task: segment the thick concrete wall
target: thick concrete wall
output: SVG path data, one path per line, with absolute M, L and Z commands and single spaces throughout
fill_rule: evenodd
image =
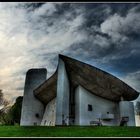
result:
M 90 125 L 90 121 L 96 121 L 100 120 L 97 118 L 102 118 L 102 115 L 107 114 L 108 111 L 109 113 L 114 115 L 114 119 L 110 120 L 101 120 L 103 125 L 108 125 L 112 126 L 115 125 L 119 125 L 119 105 L 116 103 L 105 99 L 92 94 L 82 87 L 81 86 L 77 86 L 79 87 L 75 90 L 75 124 L 78 125 Z M 92 105 L 92 111 L 88 111 L 88 104 Z
M 119 105 L 120 111 L 120 118 L 123 117 L 129 117 L 129 121 L 127 122 L 127 126 L 135 126 L 135 120 L 134 107 L 133 102 L 125 101 L 120 101 Z
M 49 102 L 46 106 L 46 107 L 43 117 L 41 124 L 43 127 L 44 125 L 51 126 L 55 126 L 56 111 L 56 98 L 55 98 Z
M 33 90 L 42 83 L 46 80 L 46 76 L 47 72 L 46 69 L 31 69 L 27 72 L 26 77 L 24 91 L 23 101 L 22 106 L 21 119 L 20 124 L 21 126 L 25 126 L 40 125 L 43 116 L 44 110 L 44 105 L 36 98 L 35 97 L 33 94 Z
M 64 125 L 62 124 L 67 123 L 68 125 L 69 119 L 69 82 L 67 74 L 63 60 L 59 59 L 58 71 L 57 84 L 57 94 L 56 98 L 57 96 L 56 101 L 56 125 Z

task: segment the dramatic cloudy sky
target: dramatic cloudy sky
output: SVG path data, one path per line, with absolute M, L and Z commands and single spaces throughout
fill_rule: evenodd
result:
M 107 3 L 98 3 L 48 3 L 7 3 L 1 2 L 0 5 L 0 73 L 0 89 L 2 89 L 5 97 L 13 102 L 17 96 L 23 95 L 24 84 L 26 71 L 31 68 L 36 68 L 45 67 L 48 71 L 47 77 L 50 77 L 56 69 L 59 53 L 67 55 L 90 64 L 106 71 L 116 76 L 131 86 L 138 91 L 140 91 L 140 19 L 140 4 L 132 3 L 123 3 L 119 4 Z

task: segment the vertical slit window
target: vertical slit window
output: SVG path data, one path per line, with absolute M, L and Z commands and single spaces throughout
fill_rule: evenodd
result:
M 88 111 L 92 111 L 92 105 L 88 104 Z

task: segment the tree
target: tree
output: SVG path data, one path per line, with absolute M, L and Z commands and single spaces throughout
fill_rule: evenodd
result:
M 18 123 L 20 123 L 21 111 L 23 97 L 21 96 L 17 97 L 16 102 L 15 101 L 14 105 L 10 106 L 10 102 L 4 98 L 4 96 L 2 90 L 0 90 L 0 122 L 1 124 L 10 125 L 14 125 L 16 123 L 20 124 Z
M 4 99 L 2 90 L 0 90 L 0 105 L 3 105 L 3 99 Z
M 0 106 L 3 106 L 1 105 L 5 106 L 9 105 L 9 101 L 5 99 L 3 93 L 1 89 L 0 91 Z
M 7 113 L 10 107 L 9 106 L 10 102 L 4 98 L 4 96 L 2 90 L 0 90 L 0 123 L 3 124 L 7 123 Z
M 22 103 L 23 98 L 24 97 L 20 96 L 18 97 L 17 98 L 15 104 L 10 108 L 9 112 L 9 116 L 11 120 L 11 122 L 20 124 L 21 113 Z

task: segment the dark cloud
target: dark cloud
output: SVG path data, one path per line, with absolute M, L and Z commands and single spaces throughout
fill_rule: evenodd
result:
M 43 3 L 26 3 L 22 4 L 24 3 L 20 3 L 15 7 L 20 8 L 22 8 L 20 7 L 27 9 L 28 12 L 33 11 L 39 8 L 44 4 L 46 3 L 41 2 Z
M 109 62 L 114 68 L 114 69 L 118 70 L 119 69 L 120 70 L 125 74 L 132 72 L 138 71 L 140 68 L 140 63 L 138 63 L 138 60 L 140 60 L 140 55 L 134 55 L 132 56 L 131 56 L 127 58 L 123 58 L 115 60 L 110 60 Z
M 1 51 L 6 53 L 1 53 L 1 59 L 5 61 L 0 65 L 4 69 L 0 71 L 1 77 L 4 71 L 9 74 L 7 78 L 4 77 L 5 83 L 0 83 L 1 86 L 6 85 L 7 81 L 17 81 L 15 87 L 14 93 L 17 89 L 21 93 L 22 89 L 23 89 L 26 71 L 31 68 L 40 67 L 46 67 L 48 71 L 48 78 L 55 70 L 58 63 L 58 53 L 64 54 L 90 64 L 116 75 L 123 77 L 126 81 L 130 81 L 129 75 L 134 80 L 139 73 L 140 65 L 139 66 L 140 52 L 140 18 L 140 4 L 134 3 L 19 3 L 15 4 L 9 4 L 1 5 L 0 17 L 2 22 L 0 27 L 4 33 L 0 31 L 1 43 Z M 9 63 L 12 70 L 8 70 L 7 65 L 5 67 L 5 63 Z M 17 75 L 21 75 L 21 77 L 17 79 Z M 7 50 L 2 46 L 7 46 Z M 13 68 L 14 64 L 17 68 Z M 137 83 L 140 79 L 136 79 Z M 138 84 L 134 87 L 138 88 Z M 8 44 L 4 43 L 8 41 Z
M 139 69 L 139 65 L 134 63 L 139 60 L 139 52 L 136 57 L 135 55 L 129 55 L 132 51 L 137 49 L 138 53 L 139 51 L 139 47 L 135 42 L 140 39 L 139 38 L 139 24 L 134 20 L 137 20 L 137 12 L 135 12 L 131 13 L 131 10 L 139 6 L 138 4 L 87 4 L 82 6 L 86 9 L 88 9 L 85 15 L 84 16 L 86 20 L 85 21 L 83 25 L 81 25 L 80 29 L 85 31 L 85 36 L 87 36 L 87 41 L 83 43 L 74 44 L 69 48 L 67 53 L 73 55 L 73 57 L 75 53 L 75 57 L 80 56 L 82 60 L 83 59 L 97 59 L 101 61 L 101 63 L 105 63 L 101 60 L 103 59 L 107 61 L 106 64 L 108 63 L 114 67 L 114 69 L 121 69 L 121 67 L 123 72 L 124 70 L 124 74 L 131 71 L 135 71 Z M 100 25 L 106 22 L 109 18 L 113 17 L 114 14 L 118 14 L 118 18 L 116 15 L 116 19 L 120 18 L 124 19 L 124 22 L 122 26 L 117 25 L 115 31 L 114 29 L 114 34 L 118 34 L 113 38 L 117 39 L 115 42 L 108 32 L 103 33 L 100 29 Z M 113 23 L 108 27 L 113 29 Z M 132 23 L 137 24 L 136 27 L 133 27 Z M 134 18 L 129 16 L 134 15 Z M 134 19 L 133 21 L 128 18 L 130 18 Z M 115 18 L 114 16 L 114 21 L 115 23 Z M 131 21 L 131 23 L 127 22 Z M 123 62 L 125 63 L 123 66 Z M 129 64 L 126 63 L 131 63 Z

